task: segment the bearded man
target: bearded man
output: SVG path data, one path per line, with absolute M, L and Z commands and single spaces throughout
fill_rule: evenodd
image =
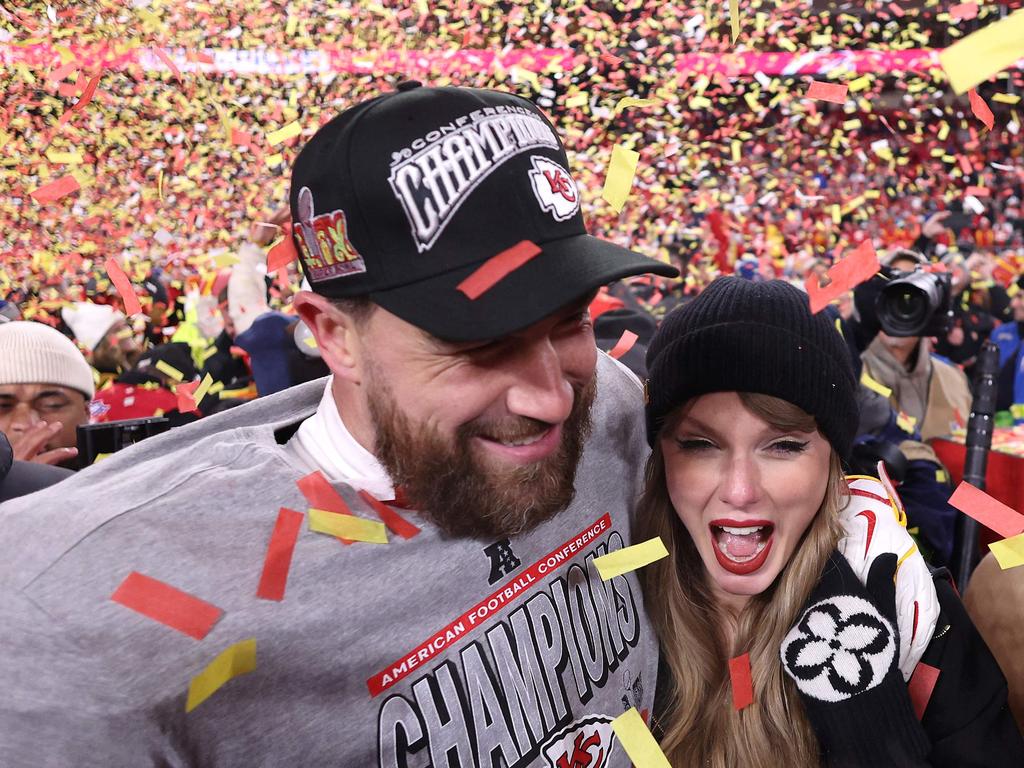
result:
M 491 766 L 630 765 L 609 724 L 626 708 L 650 711 L 658 653 L 634 573 L 602 581 L 592 561 L 631 544 L 632 513 L 646 456 L 639 382 L 596 348 L 587 306 L 600 285 L 644 271 L 673 276 L 675 269 L 587 235 L 564 149 L 549 121 L 530 103 L 508 93 L 404 84 L 396 91 L 356 105 L 321 128 L 299 155 L 292 174 L 291 232 L 312 291 L 299 293 L 295 305 L 333 374 L 147 440 L 88 469 L 51 493 L 0 508 L 1 679 L 0 765 L 127 765 Z

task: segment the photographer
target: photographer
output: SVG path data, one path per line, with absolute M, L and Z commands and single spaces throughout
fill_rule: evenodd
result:
M 951 291 L 942 287 L 948 283 L 948 277 L 922 269 L 929 263 L 914 251 L 898 250 L 888 257 L 883 277 L 876 277 L 855 289 L 857 317 L 844 322 L 844 332 L 855 358 L 855 368 L 891 391 L 885 395 L 861 385 L 859 396 L 861 419 L 853 457 L 854 471 L 871 475 L 878 460 L 884 460 L 891 477 L 900 484 L 900 493 L 907 510 L 910 527 L 916 527 L 933 565 L 947 564 L 952 556 L 956 511 L 946 503 L 950 490 L 944 479 L 946 472 L 926 439 L 949 433 L 958 420 L 965 422 L 971 411 L 971 396 L 966 378 L 958 369 L 930 354 L 930 334 L 945 332 L 940 328 L 948 319 Z M 909 277 L 917 286 L 902 288 Z M 895 335 L 912 331 L 915 335 Z
M 923 440 L 949 434 L 956 425 L 963 425 L 972 408 L 969 382 L 961 370 L 931 354 L 933 340 L 924 335 L 896 335 L 880 330 L 877 336 L 862 354 L 862 361 L 869 376 L 892 391 L 891 402 L 898 411 L 907 416 L 910 423 L 918 427 Z M 915 252 L 902 250 L 896 252 L 888 261 L 887 265 L 892 272 L 912 273 L 928 264 L 925 259 Z

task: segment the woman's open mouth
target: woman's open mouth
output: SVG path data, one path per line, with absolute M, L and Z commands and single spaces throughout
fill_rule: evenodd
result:
M 709 525 L 714 552 L 720 565 L 730 572 L 740 575 L 750 574 L 759 569 L 767 559 L 773 539 L 774 526 L 770 521 L 758 520 L 739 521 L 728 519 L 713 520 Z

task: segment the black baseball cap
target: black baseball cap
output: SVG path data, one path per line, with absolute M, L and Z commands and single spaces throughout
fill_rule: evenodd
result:
M 401 318 L 444 340 L 463 341 L 497 338 L 525 328 L 602 285 L 624 277 L 651 272 L 668 277 L 679 275 L 674 267 L 586 234 L 578 189 L 571 176 L 564 148 L 549 120 L 530 102 L 511 93 L 456 87 L 430 88 L 406 81 L 395 91 L 357 104 L 322 126 L 300 153 L 293 167 L 290 196 L 292 232 L 305 274 L 314 292 L 333 298 L 366 297 Z M 485 262 L 526 240 L 542 251 L 473 300 L 457 288 Z

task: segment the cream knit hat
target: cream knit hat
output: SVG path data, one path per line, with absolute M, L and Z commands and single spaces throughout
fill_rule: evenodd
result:
M 78 390 L 91 400 L 95 392 L 92 369 L 74 343 L 57 330 L 41 323 L 26 321 L 14 321 L 0 324 L 0 384 L 55 384 Z
M 91 351 L 97 346 L 117 320 L 126 318 L 124 314 L 108 305 L 97 304 L 90 302 L 79 302 L 64 307 L 61 312 L 63 320 L 70 328 L 76 339 L 82 346 Z

